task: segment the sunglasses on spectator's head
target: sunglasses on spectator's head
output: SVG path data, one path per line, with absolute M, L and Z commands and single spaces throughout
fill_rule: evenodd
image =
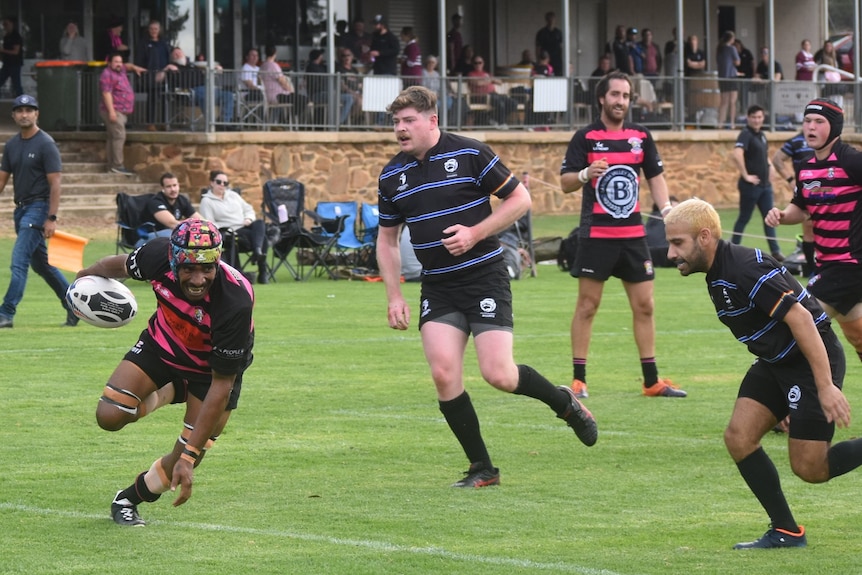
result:
M 217 179 L 213 181 L 219 185 L 226 186 L 230 183 L 229 182 L 228 180 Z

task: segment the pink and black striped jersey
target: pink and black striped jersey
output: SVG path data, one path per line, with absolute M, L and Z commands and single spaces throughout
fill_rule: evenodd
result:
M 822 161 L 813 156 L 800 163 L 795 163 L 797 184 L 792 203 L 809 213 L 812 220 L 818 262 L 822 265 L 833 263 L 846 263 L 859 264 L 862 260 L 862 153 L 839 140 L 835 143 L 829 156 Z
M 600 178 L 591 180 L 582 187 L 582 204 L 579 236 L 583 238 L 625 239 L 638 238 L 646 236 L 639 204 L 639 178 L 641 169 L 648 180 L 663 173 L 663 165 L 649 130 L 637 124 L 625 123 L 621 130 L 609 131 L 601 121 L 597 121 L 576 132 L 569 144 L 561 169 L 561 173 L 578 172 L 597 160 L 606 159 L 609 165 L 607 172 Z
M 252 286 L 241 273 L 222 261 L 210 290 L 202 301 L 189 301 L 184 295 L 170 268 L 168 256 L 169 238 L 156 238 L 134 251 L 127 260 L 127 270 L 133 279 L 150 282 L 157 299 L 157 310 L 150 319 L 147 330 L 160 349 L 163 360 L 173 368 L 193 374 L 210 374 L 214 371 L 226 375 L 236 374 L 246 365 L 253 346 L 254 330 L 252 315 L 254 296 Z

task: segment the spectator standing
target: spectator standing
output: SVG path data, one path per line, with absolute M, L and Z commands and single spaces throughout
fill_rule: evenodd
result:
M 768 141 L 762 129 L 765 118 L 765 110 L 756 104 L 747 109 L 746 126 L 739 134 L 731 156 L 733 163 L 740 175 L 737 184 L 739 195 L 739 214 L 733 228 L 731 243 L 740 245 L 744 231 L 756 206 L 764 219 L 774 205 L 774 194 L 770 179 L 770 160 L 768 152 Z M 777 242 L 775 229 L 764 223 L 764 231 L 772 257 L 779 262 L 785 260 Z
M 292 104 L 294 112 L 298 117 L 304 117 L 308 102 L 306 95 L 298 94 L 290 78 L 284 74 L 283 70 L 276 60 L 277 50 L 275 44 L 267 44 L 265 48 L 265 59 L 259 69 L 259 78 L 264 90 L 264 94 L 270 104 L 285 103 Z M 345 48 L 344 50 L 352 57 L 352 52 Z M 205 219 L 212 220 L 212 218 L 205 216 Z M 210 177 L 211 183 L 214 178 Z
M 382 170 L 379 180 L 380 229 L 377 244 L 377 257 L 388 300 L 387 319 L 391 329 L 409 330 L 411 313 L 400 286 L 400 249 L 401 225 L 407 223 L 418 259 L 422 264 L 419 327 L 423 346 L 435 387 L 439 408 L 470 463 L 464 477 L 452 485 L 457 488 L 477 488 L 500 484 L 500 472 L 493 464 L 480 430 L 479 420 L 463 380 L 464 351 L 472 333 L 481 374 L 488 383 L 501 391 L 541 400 L 572 428 L 581 442 L 589 446 L 595 444 L 598 434 L 595 419 L 566 386 L 556 387 L 530 366 L 516 364 L 513 358 L 513 325 L 511 287 L 497 234 L 506 229 L 530 208 L 529 192 L 485 143 L 439 130 L 435 93 L 421 86 L 407 87 L 389 106 L 400 151 Z M 489 198 L 493 195 L 501 201 L 492 210 Z M 430 188 L 436 193 L 415 193 Z
M 77 23 L 73 22 L 68 22 L 61 37 L 59 45 L 61 60 L 76 61 L 85 61 L 89 60 L 87 53 L 87 41 L 80 35 Z
M 653 40 L 653 32 L 646 27 L 642 32 L 641 50 L 643 55 L 643 74 L 647 77 L 658 77 L 662 72 L 662 54 L 660 48 Z
M 813 71 L 816 66 L 813 54 L 811 52 L 811 42 L 807 39 L 803 39 L 801 43 L 801 49 L 796 55 L 795 59 L 796 77 L 796 81 L 811 81 L 813 78 Z
M 734 31 L 725 31 L 717 48 L 716 57 L 717 69 L 719 81 L 720 101 L 718 112 L 718 124 L 720 128 L 726 126 L 725 122 L 729 120 L 729 126 L 731 130 L 735 129 L 736 115 L 736 106 L 738 95 L 739 83 L 737 79 L 737 67 L 741 61 L 734 45 L 735 35 Z
M 373 64 L 372 68 L 375 75 L 397 76 L 398 72 L 398 64 L 397 59 L 400 52 L 400 44 L 398 38 L 389 30 L 388 25 L 382 15 L 377 15 L 374 20 L 375 24 L 375 31 L 372 36 L 371 48 L 370 52 Z
M 643 60 L 644 56 L 642 44 L 639 43 L 635 40 L 638 33 L 638 28 L 628 28 L 626 38 L 626 43 L 628 51 L 628 67 L 631 75 L 643 73 Z
M 807 545 L 805 528 L 797 523 L 785 497 L 776 467 L 763 448 L 762 439 L 779 422 L 790 416 L 787 450 L 793 472 L 805 482 L 823 483 L 858 468 L 862 461 L 862 438 L 831 444 L 836 426 L 847 427 L 850 423 L 850 405 L 841 390 L 846 370 L 846 362 L 842 347 L 823 309 L 784 267 L 754 249 L 728 244 L 721 239 L 721 223 L 717 212 L 706 202 L 691 198 L 676 207 L 665 217 L 669 245 L 668 256 L 676 261 L 681 274 L 705 273 L 709 295 L 719 319 L 757 359 L 750 365 L 739 387 L 730 420 L 724 433 L 725 445 L 744 481 L 769 517 L 770 529 L 759 539 L 734 545 L 733 549 L 756 549 L 802 547 Z
M 12 95 L 16 97 L 23 94 L 21 78 L 21 72 L 23 65 L 23 40 L 17 28 L 17 18 L 8 15 L 0 20 L 4 33 L 0 50 L 0 61 L 3 65 L 0 69 L 0 89 L 4 86 L 7 80 L 11 80 Z
M 365 22 L 360 18 L 355 18 L 350 31 L 346 33 L 342 41 L 342 45 L 351 50 L 355 60 L 365 66 L 370 66 L 371 62 L 370 48 L 371 44 L 371 35 L 365 32 Z
M 257 284 L 267 284 L 269 275 L 266 260 L 267 245 L 265 221 L 257 218 L 253 207 L 237 192 L 229 188 L 229 179 L 223 171 L 213 169 L 210 173 L 210 189 L 202 195 L 198 211 L 203 219 L 213 222 L 221 231 L 228 229 L 234 236 L 234 242 L 241 240 L 252 249 L 252 262 L 258 265 Z M 236 261 L 229 263 L 235 267 Z M 237 251 L 235 243 L 232 250 Z
M 577 397 L 588 397 L 586 372 L 587 358 L 594 319 L 600 305 L 605 283 L 611 276 L 620 277 L 632 310 L 634 336 L 639 355 L 643 379 L 642 394 L 653 397 L 686 397 L 686 392 L 677 388 L 669 379 L 659 377 L 655 354 L 655 331 L 653 290 L 654 270 L 650 257 L 640 206 L 639 174 L 642 170 L 648 182 L 653 202 L 660 206 L 662 216 L 671 209 L 663 167 L 655 142 L 647 128 L 626 121 L 633 91 L 629 75 L 614 71 L 600 79 L 594 96 L 600 108 L 600 118 L 576 132 L 569 143 L 561 169 L 561 189 L 565 194 L 581 190 L 582 203 L 577 256 L 570 273 L 579 279 L 577 301 L 571 325 L 571 338 L 573 374 L 572 389 Z
M 672 30 L 672 38 L 665 43 L 663 58 L 664 68 L 663 72 L 666 77 L 673 78 L 677 73 L 677 63 L 679 51 L 677 28 L 675 26 Z
M 417 38 L 412 27 L 403 27 L 400 35 L 401 41 L 404 44 L 401 65 L 401 74 L 405 79 L 406 85 L 419 84 L 423 69 L 421 51 Z
M 537 56 L 544 51 L 549 55 L 550 63 L 555 76 L 564 76 L 563 63 L 563 38 L 561 30 L 556 27 L 556 17 L 555 12 L 550 11 L 545 14 L 545 19 L 546 25 L 537 32 L 535 40 Z
M 613 55 L 613 68 L 627 74 L 632 73 L 629 61 L 629 48 L 626 36 L 626 28 L 622 25 L 618 25 L 615 30 L 615 36 L 606 52 Z
M 694 35 L 690 35 L 685 45 L 684 52 L 684 75 L 690 77 L 698 74 L 702 72 L 706 69 L 706 56 L 704 51 L 699 48 L 699 43 L 698 36 Z
M 456 75 L 458 66 L 462 56 L 462 50 L 464 46 L 463 37 L 461 33 L 462 17 L 459 13 L 455 13 L 451 17 L 452 28 L 447 33 L 447 69 L 449 74 Z
M 15 207 L 13 217 L 16 238 L 12 252 L 10 269 L 11 273 L 9 285 L 0 308 L 0 328 L 12 328 L 14 316 L 23 297 L 30 267 L 43 278 L 58 298 L 66 312 L 66 326 L 76 326 L 79 320 L 68 307 L 64 297 L 69 284 L 61 272 L 49 263 L 46 241 L 55 234 L 61 193 L 61 179 L 62 165 L 59 151 L 55 142 L 49 135 L 38 127 L 39 106 L 36 99 L 28 95 L 21 95 L 14 100 L 12 106 L 12 117 L 20 132 L 6 142 L 0 163 L 0 194 L 13 176 Z
M 146 120 L 148 124 L 147 129 L 151 131 L 157 130 L 155 124 L 158 105 L 162 95 L 165 78 L 165 70 L 170 61 L 170 48 L 166 41 L 161 37 L 161 23 L 157 20 L 150 20 L 147 29 L 147 37 L 141 41 L 136 54 L 136 64 L 145 69 L 146 73 L 142 77 L 144 90 L 147 96 L 147 107 Z
M 125 65 L 122 55 L 117 51 L 110 55 L 107 65 L 100 75 L 99 82 L 101 96 L 99 108 L 99 113 L 106 126 L 106 159 L 109 171 L 126 175 L 135 175 L 124 166 L 124 147 L 126 136 L 126 125 L 128 118 L 134 110 L 134 94 L 127 75 L 127 70 L 133 70 L 139 77 L 144 69 L 130 63 Z
M 749 92 L 752 88 L 752 81 L 755 72 L 754 57 L 750 50 L 746 48 L 740 39 L 736 38 L 733 42 L 739 56 L 739 63 L 737 66 L 737 76 L 740 80 L 739 85 L 739 89 L 741 93 L 741 109 L 747 110 L 749 106 L 749 100 L 748 96 Z
M 130 50 L 122 35 L 124 27 L 123 19 L 115 16 L 111 18 L 104 37 L 104 47 L 101 53 L 105 55 L 106 61 L 112 53 L 117 52 L 122 56 L 124 61 L 129 61 Z

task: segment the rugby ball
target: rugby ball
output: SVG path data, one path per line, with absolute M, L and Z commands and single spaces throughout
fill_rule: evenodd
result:
M 106 328 L 114 328 L 126 325 L 135 317 L 138 307 L 133 294 L 124 284 L 116 280 L 93 275 L 77 278 L 67 289 L 66 298 L 67 303 L 75 315 L 86 322 L 97 327 Z

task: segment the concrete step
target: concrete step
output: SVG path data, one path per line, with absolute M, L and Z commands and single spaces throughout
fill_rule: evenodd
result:
M 107 169 L 105 163 L 93 162 L 73 162 L 63 161 L 63 166 L 64 182 L 66 176 L 72 174 L 107 174 Z
M 104 165 L 96 164 L 97 170 L 89 172 L 76 172 L 69 170 L 64 166 L 62 176 L 62 186 L 65 191 L 69 186 L 82 184 L 101 185 L 111 185 L 119 187 L 136 184 L 144 184 L 138 176 L 130 176 L 107 172 Z M 159 185 L 147 184 L 152 188 Z

